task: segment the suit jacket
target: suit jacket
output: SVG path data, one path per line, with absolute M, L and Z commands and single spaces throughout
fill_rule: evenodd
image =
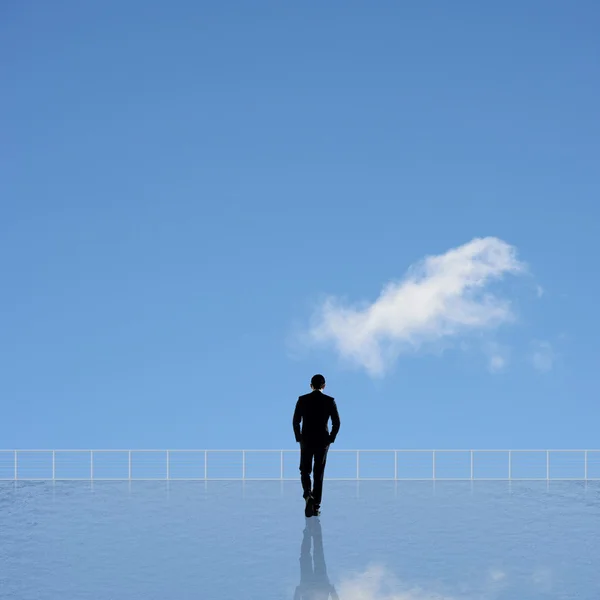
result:
M 334 398 L 318 390 L 314 390 L 310 393 L 300 396 L 297 401 L 293 417 L 293 428 L 296 441 L 317 445 L 326 445 L 334 442 L 340 428 L 340 419 Z M 332 422 L 331 435 L 328 430 L 328 421 L 330 417 Z M 299 427 L 302 420 L 302 429 Z

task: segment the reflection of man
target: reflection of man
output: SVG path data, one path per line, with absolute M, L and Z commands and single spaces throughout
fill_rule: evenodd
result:
M 321 526 L 318 518 L 306 519 L 306 524 L 301 545 L 300 565 L 301 577 L 300 583 L 295 590 L 294 600 L 329 600 L 330 596 L 332 600 L 340 600 L 334 587 L 329 581 L 326 570 L 323 547 Z M 310 552 L 310 541 L 312 535 L 313 540 L 314 570 Z

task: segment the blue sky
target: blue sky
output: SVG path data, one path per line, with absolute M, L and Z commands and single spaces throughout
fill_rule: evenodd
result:
M 21 2 L 0 8 L 1 141 L 0 216 L 0 440 L 3 448 L 295 448 L 291 421 L 295 402 L 316 372 L 324 373 L 342 419 L 337 448 L 593 448 L 598 446 L 598 275 L 600 107 L 600 9 L 595 2 L 448 3 L 205 3 L 180 0 L 173 2 Z

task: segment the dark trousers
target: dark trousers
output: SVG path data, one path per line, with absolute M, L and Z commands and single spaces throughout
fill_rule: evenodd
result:
M 322 495 L 323 480 L 329 444 L 324 445 L 312 442 L 301 442 L 300 447 L 300 464 L 299 468 L 301 476 L 301 480 L 303 491 L 303 497 L 306 498 L 311 492 L 311 479 L 310 475 L 313 470 L 313 459 L 314 461 L 314 468 L 312 494 L 314 498 L 314 504 L 320 507 Z

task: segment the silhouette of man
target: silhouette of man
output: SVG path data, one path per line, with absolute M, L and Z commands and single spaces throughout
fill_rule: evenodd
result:
M 305 502 L 305 517 L 320 516 L 323 480 L 327 456 L 330 444 L 334 442 L 340 428 L 340 419 L 334 398 L 323 393 L 326 384 L 323 375 L 317 374 L 311 378 L 311 393 L 299 396 L 293 416 L 293 428 L 296 441 L 300 443 L 300 468 L 301 480 Z M 332 422 L 332 432 L 328 432 L 328 421 L 330 417 Z M 313 458 L 314 462 L 313 486 L 311 491 L 311 471 L 313 471 Z M 302 420 L 302 430 L 299 428 Z
M 303 534 L 303 539 L 301 544 L 300 565 L 301 578 L 300 583 L 296 588 L 293 600 L 329 600 L 330 596 L 334 600 L 339 600 L 338 594 L 328 578 L 324 555 L 321 526 L 318 519 L 311 519 L 306 521 L 306 525 Z M 312 537 L 314 546 L 313 550 L 314 570 L 310 552 L 311 538 Z

